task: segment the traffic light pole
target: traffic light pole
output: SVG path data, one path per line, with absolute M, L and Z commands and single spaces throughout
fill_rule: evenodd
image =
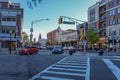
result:
M 59 21 L 60 25 L 62 22 L 61 23 L 62 20 L 60 19 L 66 18 L 76 23 L 80 24 L 80 22 L 84 22 L 84 39 L 86 36 L 86 21 L 79 20 L 74 18 L 72 18 L 65 16 L 60 16 Z M 87 41 L 85 38 L 83 41 L 84 49 L 84 53 L 86 53 L 86 49 Z

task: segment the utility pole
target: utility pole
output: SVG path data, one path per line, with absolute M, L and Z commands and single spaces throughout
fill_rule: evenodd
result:
M 41 20 L 36 20 L 31 22 L 31 26 L 30 31 L 31 32 L 30 37 L 30 42 L 32 45 L 33 33 L 33 24 L 37 23 L 41 21 L 47 20 L 48 21 L 50 19 L 39 19 Z

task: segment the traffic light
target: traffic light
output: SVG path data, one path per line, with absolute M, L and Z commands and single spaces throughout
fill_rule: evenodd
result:
M 14 37 L 15 39 L 16 37 L 16 33 L 15 31 L 13 35 Z
M 59 18 L 58 23 L 61 24 L 62 24 L 62 18 Z

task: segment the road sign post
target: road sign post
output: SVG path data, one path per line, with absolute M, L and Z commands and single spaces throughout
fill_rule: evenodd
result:
M 86 53 L 86 50 L 87 40 L 83 40 L 84 49 L 84 53 Z

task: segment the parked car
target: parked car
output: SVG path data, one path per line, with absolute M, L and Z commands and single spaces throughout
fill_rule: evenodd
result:
M 83 47 L 79 47 L 78 46 L 77 51 L 83 51 L 85 49 Z
M 41 51 L 42 50 L 46 50 L 46 47 L 44 46 L 40 46 Z
M 25 47 L 27 48 L 23 48 L 19 49 L 19 54 L 34 54 L 40 51 L 39 50 L 37 47 Z
M 64 53 L 64 52 L 61 46 L 55 46 L 52 51 L 52 54 L 60 54 Z
M 66 47 L 63 47 L 63 50 L 68 50 L 68 47 L 64 46 Z

